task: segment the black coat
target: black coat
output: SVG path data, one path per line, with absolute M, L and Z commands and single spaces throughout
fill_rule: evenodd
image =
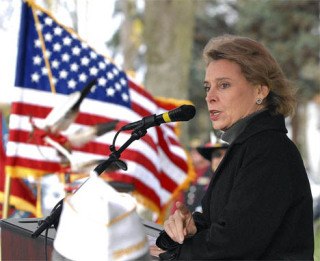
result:
M 245 129 L 230 146 L 215 174 L 202 201 L 203 214 L 199 213 L 193 213 L 198 230 L 197 234 L 190 238 L 173 250 L 170 256 L 181 260 L 218 259 L 260 259 L 277 260 L 281 259 L 312 260 L 314 247 L 313 232 L 312 196 L 306 172 L 300 154 L 292 141 L 288 138 L 283 116 L 271 116 L 267 110 L 258 114 L 252 118 Z M 168 235 L 164 234 L 161 238 L 165 239 Z

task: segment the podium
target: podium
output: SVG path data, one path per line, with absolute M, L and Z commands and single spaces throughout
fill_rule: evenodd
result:
M 49 261 L 51 259 L 51 255 L 53 248 L 53 242 L 55 237 L 56 231 L 54 228 L 49 228 L 47 238 L 45 236 L 45 231 L 36 239 L 31 238 L 31 234 L 35 231 L 38 225 L 39 218 L 13 218 L 9 219 L 5 219 L 1 220 L 1 250 L 2 260 L 46 260 L 46 255 Z M 162 229 L 161 226 L 152 222 L 144 220 L 141 220 L 150 243 L 152 245 Z M 152 260 L 156 260 L 158 259 L 152 256 Z

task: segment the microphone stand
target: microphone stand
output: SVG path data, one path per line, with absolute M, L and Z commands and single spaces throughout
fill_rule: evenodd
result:
M 122 152 L 134 141 L 139 139 L 144 136 L 147 132 L 148 126 L 144 125 L 137 128 L 131 133 L 131 137 L 117 150 L 114 149 L 109 158 L 97 166 L 94 170 L 98 176 L 108 167 L 113 163 L 117 164 L 121 168 L 124 170 L 127 170 L 127 166 L 123 161 L 119 160 Z M 63 199 L 61 199 L 56 205 L 51 212 L 49 216 L 48 216 L 41 222 L 39 226 L 31 235 L 32 238 L 36 238 L 45 230 L 49 228 L 53 225 L 57 229 L 59 222 L 60 216 L 62 211 Z M 87 180 L 73 193 L 76 193 L 81 187 Z

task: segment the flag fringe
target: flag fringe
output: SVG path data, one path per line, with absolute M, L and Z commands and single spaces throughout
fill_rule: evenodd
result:
M 10 199 L 9 206 L 14 206 L 16 209 L 29 212 L 33 214 L 35 216 L 37 216 L 37 213 L 36 206 L 33 205 L 27 201 L 19 197 L 12 195 L 10 195 Z M 4 200 L 4 193 L 2 192 L 0 192 L 0 201 L 3 202 Z
M 133 191 L 131 194 L 137 201 L 138 202 L 143 205 L 148 209 L 158 214 L 160 213 L 160 211 L 159 207 L 149 199 L 148 198 L 137 191 Z
M 174 104 L 175 106 L 188 105 L 193 105 L 193 103 L 189 100 L 182 100 L 173 98 L 169 98 L 161 96 L 158 96 L 154 97 L 156 101 L 167 104 Z
M 36 178 L 43 177 L 43 176 L 51 174 L 43 170 L 28 168 L 24 167 L 6 166 L 5 169 L 6 173 L 10 175 L 11 175 L 12 178 L 27 178 L 31 176 L 32 177 Z

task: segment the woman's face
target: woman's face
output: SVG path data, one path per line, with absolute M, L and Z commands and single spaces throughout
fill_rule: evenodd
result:
M 210 63 L 206 69 L 206 73 L 205 77 L 204 86 L 206 93 L 206 100 L 211 121 L 214 129 L 225 130 L 231 127 L 234 123 L 252 113 L 263 107 L 262 105 L 257 105 L 256 102 L 257 98 L 266 98 L 262 86 L 254 86 L 248 82 L 242 73 L 239 65 L 226 59 L 225 59 L 210 62 Z

